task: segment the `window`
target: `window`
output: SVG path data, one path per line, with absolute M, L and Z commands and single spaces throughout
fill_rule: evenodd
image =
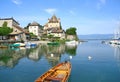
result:
M 17 30 L 14 31 L 17 32 Z

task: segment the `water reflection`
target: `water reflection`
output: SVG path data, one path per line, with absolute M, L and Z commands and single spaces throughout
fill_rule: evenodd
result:
M 120 45 L 112 44 L 111 45 L 113 48 L 114 46 L 114 55 L 118 63 L 117 62 L 119 69 L 120 72 Z
M 25 47 L 17 48 L 7 49 L 1 50 L 0 48 L 0 66 L 3 66 L 12 68 L 16 65 L 17 65 L 19 60 L 22 58 L 27 57 L 28 59 L 36 62 L 42 59 L 43 56 L 48 62 L 51 66 L 53 66 L 57 64 L 61 60 L 61 56 L 66 53 L 69 55 L 75 56 L 76 54 L 76 52 L 77 46 L 67 46 L 63 44 L 62 44 L 58 46 L 54 46 L 44 45 L 46 44 L 42 45 L 42 44 L 37 47 L 33 48 L 23 48 Z
M 67 54 L 74 56 L 76 55 L 77 45 L 72 46 L 68 45 L 67 44 L 65 49 L 67 50 L 65 50 Z

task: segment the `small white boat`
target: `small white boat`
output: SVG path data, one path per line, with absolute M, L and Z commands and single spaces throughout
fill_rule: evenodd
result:
M 71 41 L 66 41 L 65 44 L 68 45 L 78 45 L 78 41 L 73 40 Z
M 119 27 L 115 30 L 114 35 L 114 36 L 113 40 L 110 40 L 109 43 L 112 44 L 120 45 L 120 27 Z
M 15 43 L 10 46 L 14 47 L 25 47 L 25 43 Z
M 34 47 L 32 46 L 36 47 L 38 45 L 36 43 L 26 42 L 25 43 L 26 47 Z

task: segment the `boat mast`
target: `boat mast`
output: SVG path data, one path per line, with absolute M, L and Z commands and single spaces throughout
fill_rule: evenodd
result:
M 119 28 L 118 32 L 119 31 L 118 39 L 120 39 L 120 20 L 118 23 L 118 30 Z

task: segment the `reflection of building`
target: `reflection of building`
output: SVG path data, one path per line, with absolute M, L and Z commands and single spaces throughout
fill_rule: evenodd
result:
M 39 60 L 39 49 L 37 48 L 33 49 L 31 49 L 31 51 L 28 57 L 29 57 L 29 59 L 35 60 Z
M 62 54 L 46 54 L 46 57 L 48 61 L 51 65 L 52 67 L 59 63 L 60 59 L 60 55 Z
M 41 45 L 41 49 L 39 49 L 41 53 L 42 52 L 44 55 L 44 56 L 48 61 L 51 65 L 52 66 L 53 66 L 59 63 L 61 57 L 61 53 L 62 55 L 65 51 L 65 45 L 53 46 L 45 45 Z
M 48 54 L 49 53 L 61 54 L 64 53 L 65 49 L 65 45 L 62 44 L 58 46 L 48 46 L 50 45 L 47 46 L 48 50 Z

